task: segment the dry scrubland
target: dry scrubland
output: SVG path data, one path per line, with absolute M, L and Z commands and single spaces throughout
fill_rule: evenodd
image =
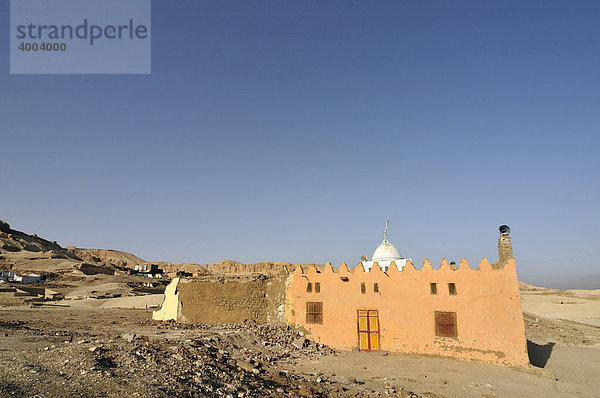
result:
M 151 322 L 151 310 L 162 303 L 161 286 L 147 287 L 148 279 L 127 274 L 129 269 L 147 262 L 128 253 L 93 249 L 64 249 L 55 243 L 11 229 L 0 221 L 0 266 L 19 272 L 38 272 L 47 276 L 46 287 L 60 293 L 66 299 L 52 302 L 28 303 L 11 293 L 0 293 L 0 397 L 133 397 L 208 397 L 387 396 L 410 397 L 599 397 L 600 391 L 600 291 L 547 289 L 521 284 L 521 293 L 531 366 L 527 370 L 443 358 L 385 353 L 342 352 L 312 343 L 295 331 L 282 327 L 245 323 L 214 326 Z M 200 275 L 217 275 L 223 273 L 277 272 L 293 269 L 294 264 L 280 263 L 240 264 L 229 260 L 212 265 L 160 263 L 166 271 L 180 269 Z M 84 275 L 79 269 L 84 263 L 113 270 L 116 275 Z

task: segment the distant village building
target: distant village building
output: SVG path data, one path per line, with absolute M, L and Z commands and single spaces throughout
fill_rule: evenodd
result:
M 149 278 L 162 278 L 164 274 L 163 270 L 159 268 L 159 265 L 155 264 L 144 264 L 140 265 L 135 265 L 133 270 L 130 272 L 134 275 L 139 276 L 143 276 Z
M 39 285 L 35 286 L 18 284 L 19 285 L 10 285 L 4 286 L 0 285 L 0 305 L 5 305 L 9 306 L 16 305 L 21 305 L 27 303 L 41 302 L 47 300 L 58 300 L 63 298 L 62 294 L 58 292 Z
M 45 281 L 45 277 L 38 274 L 34 274 L 32 273 L 27 275 L 23 275 L 21 278 L 21 283 L 26 284 L 37 284 L 41 283 Z
M 87 275 L 94 275 L 101 274 L 112 275 L 116 274 L 114 269 L 107 266 L 99 265 L 95 265 L 86 263 L 82 263 L 79 268 L 81 272 L 82 272 Z
M 34 284 L 41 283 L 45 281 L 45 276 L 40 275 L 31 273 L 27 275 L 19 276 L 15 272 L 11 271 L 0 272 L 0 281 L 27 284 Z
M 514 366 L 525 366 L 529 364 L 517 276 L 508 227 L 502 225 L 498 247 L 500 260 L 492 265 L 483 257 L 477 269 L 472 269 L 463 258 L 458 267 L 451 267 L 445 258 L 438 269 L 433 269 L 427 258 L 420 269 L 415 269 L 410 259 L 404 259 L 393 245 L 387 241 L 387 224 L 383 242 L 375 251 L 371 260 L 365 260 L 351 271 L 344 262 L 338 270 L 328 264 L 322 269 L 312 266 L 307 269 L 298 268 L 291 274 L 268 277 L 203 279 L 174 279 L 165 292 L 165 300 L 162 308 L 154 313 L 154 319 L 188 322 L 225 323 L 249 319 L 264 323 L 285 324 L 305 331 L 308 338 L 339 349 L 371 351 L 384 351 L 444 356 Z
M 12 282 L 19 282 L 21 281 L 21 277 L 16 274 L 15 272 L 11 271 L 4 271 L 0 273 L 0 279 L 1 281 Z

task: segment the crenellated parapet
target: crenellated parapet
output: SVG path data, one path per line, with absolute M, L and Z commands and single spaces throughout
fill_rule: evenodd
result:
M 427 258 L 423 260 L 421 268 L 417 269 L 409 259 L 401 270 L 393 260 L 387 271 L 383 271 L 377 262 L 373 262 L 373 266 L 368 272 L 360 261 L 355 268 L 349 269 L 344 261 L 339 268 L 334 268 L 329 261 L 320 272 L 313 264 L 307 269 L 303 269 L 300 265 L 296 268 L 294 274 L 307 275 L 307 276 L 324 275 L 357 276 L 369 275 L 385 277 L 399 277 L 416 273 L 420 273 L 425 274 L 434 273 L 456 274 L 494 272 L 492 273 L 515 272 L 515 263 L 514 258 L 508 259 L 502 268 L 492 266 L 485 256 L 480 261 L 478 268 L 472 268 L 464 257 L 461 259 L 458 266 L 451 266 L 446 258 L 443 258 L 438 268 L 433 268 L 430 262 Z
M 385 272 L 376 261 L 367 272 L 361 262 L 351 271 L 344 262 L 337 270 L 329 263 L 320 271 L 313 266 L 304 271 L 299 266 L 291 277 L 286 295 L 286 319 L 289 324 L 307 331 L 307 336 L 319 342 L 343 349 L 363 348 L 368 340 L 360 340 L 356 325 L 363 313 L 378 317 L 377 348 L 391 351 L 443 356 L 517 366 L 527 366 L 527 354 L 517 278 L 514 258 L 508 259 L 503 268 L 494 268 L 486 258 L 482 258 L 478 267 L 473 269 L 463 257 L 457 266 L 450 265 L 447 259 L 443 259 L 438 268 L 433 268 L 429 260 L 425 258 L 418 270 L 410 260 L 400 267 L 394 262 L 390 263 Z
M 161 310 L 154 313 L 154 319 L 174 319 L 185 322 L 222 323 L 239 322 L 249 319 L 260 323 L 285 324 L 302 330 L 307 338 L 341 349 L 380 350 L 418 354 L 435 355 L 514 366 L 528 366 L 528 356 L 516 269 L 506 226 L 501 226 L 499 244 L 499 261 L 492 264 L 484 257 L 475 269 L 463 258 L 457 264 L 444 258 L 435 269 L 427 258 L 418 269 L 410 259 L 402 258 L 385 238 L 371 260 L 364 260 L 351 269 L 344 263 L 335 269 L 330 262 L 323 266 L 298 266 L 290 275 L 286 272 L 266 278 L 260 277 L 235 278 L 226 281 L 204 280 L 189 281 L 176 279 L 164 290 L 166 298 Z
M 343 262 L 338 270 L 329 263 L 320 271 L 314 266 L 304 269 L 298 266 L 290 280 L 290 286 L 298 291 L 308 293 L 307 300 L 317 299 L 332 294 L 346 297 L 358 294 L 359 300 L 371 295 L 384 298 L 393 291 L 395 296 L 402 297 L 408 296 L 436 300 L 442 297 L 458 297 L 462 300 L 468 300 L 483 296 L 501 295 L 515 297 L 518 293 L 518 284 L 514 259 L 509 259 L 503 268 L 493 268 L 486 258 L 482 258 L 477 268 L 472 268 L 464 258 L 453 268 L 444 257 L 438 268 L 433 268 L 429 260 L 424 259 L 419 270 L 408 260 L 401 270 L 393 261 L 384 273 L 378 262 L 373 263 L 371 269 L 367 272 L 360 261 L 352 270 Z M 318 283 L 318 294 L 313 290 Z

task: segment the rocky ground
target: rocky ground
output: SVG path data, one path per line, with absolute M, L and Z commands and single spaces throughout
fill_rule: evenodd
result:
M 596 326 L 565 320 L 561 321 L 557 321 L 549 319 L 530 313 L 524 313 L 524 320 L 527 332 L 527 337 L 530 342 L 539 343 L 548 343 L 559 344 L 567 346 L 596 346 L 600 345 L 600 329 Z
M 283 327 L 258 325 L 250 323 L 219 325 L 164 323 L 150 320 L 150 310 L 138 309 L 47 306 L 31 307 L 0 307 L 0 397 L 275 397 L 474 397 L 597 396 L 600 386 L 597 375 L 600 371 L 600 328 L 525 313 L 525 322 L 532 364 L 531 369 L 518 369 L 442 358 L 380 353 L 342 352 L 307 340 L 299 332 Z
M 5 397 L 129 397 L 133 396 L 154 397 L 242 397 L 327 396 L 338 397 L 361 396 L 419 396 L 395 386 L 388 386 L 374 393 L 372 386 L 358 380 L 339 382 L 334 372 L 306 373 L 296 372 L 294 368 L 297 361 L 338 355 L 337 350 L 308 341 L 297 332 L 284 327 L 262 326 L 249 323 L 213 326 L 153 322 L 148 320 L 149 312 L 141 310 L 112 310 L 78 311 L 60 308 L 14 309 L 2 311 L 0 325 L 0 396 Z
M 599 397 L 600 383 L 600 290 L 592 291 L 547 289 L 520 284 L 531 368 L 517 369 L 436 357 L 380 353 L 344 352 L 310 342 L 298 332 L 286 328 L 245 323 L 213 326 L 152 322 L 150 308 L 163 301 L 151 295 L 157 287 L 148 288 L 145 278 L 126 275 L 85 275 L 78 269 L 85 262 L 116 270 L 144 260 L 127 253 L 108 250 L 64 249 L 54 242 L 13 230 L 0 220 L 0 268 L 22 272 L 40 272 L 49 278 L 44 286 L 74 300 L 58 301 L 51 305 L 41 302 L 25 303 L 12 292 L 0 292 L 0 305 L 14 305 L 0 308 L 0 397 L 329 397 L 513 397 L 564 396 Z M 205 268 L 201 273 L 241 273 L 291 270 L 289 263 L 263 263 L 243 265 L 229 260 L 208 266 L 188 265 L 190 274 Z M 167 269 L 170 263 L 159 263 Z

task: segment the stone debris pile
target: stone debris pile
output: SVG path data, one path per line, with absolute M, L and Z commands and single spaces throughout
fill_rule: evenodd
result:
M 251 321 L 234 324 L 211 325 L 201 324 L 185 324 L 173 322 L 162 322 L 148 321 L 157 325 L 159 329 L 174 330 L 188 330 L 214 332 L 223 336 L 234 332 L 250 341 L 254 344 L 262 347 L 261 351 L 270 351 L 275 355 L 273 359 L 292 358 L 296 355 L 314 357 L 318 357 L 324 355 L 336 355 L 337 350 L 322 344 L 316 343 L 304 337 L 303 333 L 285 326 L 261 325 Z M 221 344 L 227 344 L 228 338 L 220 338 Z M 234 343 L 230 343 L 229 348 L 237 349 L 238 348 Z
M 600 344 L 600 337 L 597 332 L 597 328 L 592 326 L 574 322 L 557 322 L 527 313 L 524 313 L 524 322 L 528 332 L 527 338 L 534 343 L 546 344 L 547 342 L 556 343 L 569 346 L 586 345 L 596 345 Z
M 99 397 L 129 397 L 133 396 L 162 397 L 349 397 L 408 396 L 408 392 L 392 386 L 376 391 L 363 382 L 344 378 L 331 373 L 306 374 L 298 371 L 294 365 L 298 360 L 310 358 L 317 360 L 323 356 L 338 355 L 338 351 L 306 339 L 301 332 L 281 326 L 266 326 L 248 322 L 238 324 L 210 326 L 206 325 L 154 324 L 150 321 L 142 321 L 129 332 L 114 332 L 108 328 L 68 330 L 20 321 L 5 321 L 0 324 L 0 331 L 4 336 L 3 344 L 20 347 L 12 352 L 0 351 L 0 396 L 30 397 L 35 396 L 53 397 L 74 396 Z

